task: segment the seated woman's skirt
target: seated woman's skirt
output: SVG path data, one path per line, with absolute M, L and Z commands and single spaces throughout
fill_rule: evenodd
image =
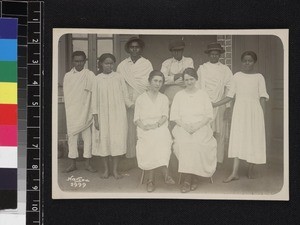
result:
M 213 136 L 213 132 L 210 125 L 206 125 L 191 135 L 182 128 L 176 125 L 172 132 L 175 138 L 174 143 L 174 152 L 179 161 L 179 165 L 178 172 L 182 173 L 186 173 L 193 174 L 204 177 L 211 177 L 214 173 L 216 169 L 217 161 L 217 142 Z
M 139 128 L 137 128 L 138 139 L 136 149 L 136 154 L 139 168 L 145 170 L 149 170 L 154 169 L 158 167 L 164 166 L 168 166 L 170 158 L 172 141 L 171 136 L 166 123 L 163 126 L 152 130 L 145 131 Z

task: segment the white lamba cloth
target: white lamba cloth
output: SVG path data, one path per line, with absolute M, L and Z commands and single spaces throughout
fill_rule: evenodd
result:
M 84 130 L 91 125 L 92 121 L 91 106 L 91 93 L 93 81 L 95 76 L 91 70 L 85 69 L 79 72 L 73 68 L 70 72 L 66 73 L 63 84 L 65 104 L 66 109 L 67 121 L 67 125 L 68 135 L 72 135 L 77 134 Z

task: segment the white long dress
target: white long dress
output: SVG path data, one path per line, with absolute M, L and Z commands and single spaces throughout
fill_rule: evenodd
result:
M 210 178 L 215 173 L 217 162 L 217 158 L 216 154 L 217 146 L 216 140 L 213 136 L 213 132 L 209 123 L 207 124 L 191 135 L 181 127 L 177 125 L 174 128 L 172 132 L 174 136 L 174 152 L 178 159 L 179 163 L 179 167 L 178 171 L 182 173 L 188 173 Z M 205 91 L 199 90 L 192 94 L 187 93 L 184 89 L 175 95 L 171 108 L 170 120 L 174 121 L 179 120 L 186 124 L 200 122 L 205 117 L 211 120 L 213 119 L 213 110 L 210 99 Z
M 99 127 L 99 131 L 94 130 L 93 135 L 93 141 L 92 154 L 95 155 L 104 157 L 109 155 L 114 156 L 122 155 L 126 153 L 126 146 L 128 126 L 127 124 L 126 105 L 129 107 L 132 103 L 128 98 L 127 87 L 124 78 L 119 73 L 113 72 L 109 74 L 104 74 L 102 73 L 96 76 L 93 86 L 92 95 L 92 113 L 98 115 Z
M 264 78 L 260 73 L 252 74 L 246 74 L 242 72 L 239 72 L 234 75 L 232 84 L 227 95 L 229 97 L 235 97 L 235 103 L 233 111 L 231 128 L 229 145 L 228 156 L 231 158 L 236 157 L 247 161 L 248 162 L 258 164 L 262 164 L 266 163 L 266 146 L 265 131 L 264 114 L 260 102 L 260 98 L 263 97 L 269 100 L 269 96 L 266 91 L 266 87 Z
M 145 131 L 138 127 L 137 128 L 137 133 L 138 139 L 136 149 L 136 154 L 139 167 L 144 170 L 150 170 L 162 166 L 168 166 L 171 152 L 172 139 L 168 127 L 168 122 L 165 122 L 163 125 L 155 129 Z M 138 97 L 136 101 L 134 117 L 134 121 L 141 120 L 142 123 L 146 125 L 149 124 L 153 124 L 159 121 L 163 115 L 168 118 L 169 112 L 169 103 L 168 98 L 164 94 L 158 93 L 157 97 L 154 102 L 148 96 L 147 92 L 145 92 Z

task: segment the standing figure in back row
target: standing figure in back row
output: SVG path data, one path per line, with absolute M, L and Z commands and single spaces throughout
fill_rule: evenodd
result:
M 182 40 L 172 40 L 169 44 L 169 50 L 171 53 L 173 57 L 166 60 L 162 63 L 161 72 L 164 74 L 165 78 L 165 85 L 166 87 L 164 93 L 168 98 L 169 100 L 169 104 L 171 104 L 176 93 L 181 90 L 185 87 L 182 76 L 183 71 L 187 68 L 194 68 L 193 62 L 192 58 L 185 57 L 184 58 L 183 53 L 185 46 L 185 42 Z
M 144 41 L 136 37 L 132 37 L 134 38 L 129 39 L 125 45 L 125 51 L 130 54 L 130 57 L 126 58 L 119 64 L 117 68 L 117 72 L 121 74 L 124 78 L 127 85 L 128 90 L 129 100 L 134 103 L 139 95 L 146 91 L 149 84 L 148 81 L 148 77 L 150 73 L 153 69 L 151 62 L 141 56 L 143 50 L 145 46 Z M 135 159 L 136 155 L 136 147 L 137 139 L 136 126 L 133 121 L 134 117 L 134 108 L 132 107 L 127 109 L 128 127 L 127 149 L 126 156 L 128 158 Z
M 207 50 L 204 51 L 209 57 L 209 62 L 205 63 L 199 67 L 197 72 L 199 78 L 197 86 L 206 92 L 210 98 L 211 102 L 214 103 L 220 100 L 225 97 L 225 93 L 229 90 L 230 85 L 233 75 L 229 67 L 219 62 L 220 55 L 225 52 L 219 43 L 212 43 L 207 46 Z M 214 135 L 217 141 L 217 161 L 222 164 L 224 157 L 225 135 L 226 132 L 225 119 L 227 119 L 230 112 L 230 104 L 225 105 L 227 106 L 223 105 L 214 109 L 214 117 L 212 123 L 212 128 L 214 132 Z
M 76 170 L 76 158 L 78 158 L 78 148 L 77 144 L 78 142 L 79 134 L 81 134 L 84 144 L 83 157 L 86 158 L 86 169 L 91 172 L 97 172 L 90 166 L 90 159 L 92 156 L 92 138 L 91 127 L 92 123 L 91 102 L 92 86 L 95 76 L 93 72 L 87 69 L 83 69 L 86 62 L 86 54 L 82 51 L 75 51 L 72 55 L 73 68 L 65 75 L 63 83 L 63 87 L 65 103 L 66 114 L 67 128 L 68 140 L 69 152 L 68 156 L 72 161 L 71 165 L 64 172 L 70 172 Z

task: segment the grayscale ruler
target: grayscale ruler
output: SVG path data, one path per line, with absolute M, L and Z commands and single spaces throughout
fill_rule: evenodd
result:
M 43 2 L 37 1 L 28 1 L 27 38 L 27 95 L 28 99 L 27 100 L 27 196 L 26 219 L 26 224 L 43 224 L 42 219 L 42 166 L 41 143 L 41 134 L 42 124 L 41 115 L 42 99 L 41 90 L 43 71 L 43 67 L 42 63 L 43 57 L 42 53 L 43 45 L 43 38 L 42 34 L 43 30 Z

